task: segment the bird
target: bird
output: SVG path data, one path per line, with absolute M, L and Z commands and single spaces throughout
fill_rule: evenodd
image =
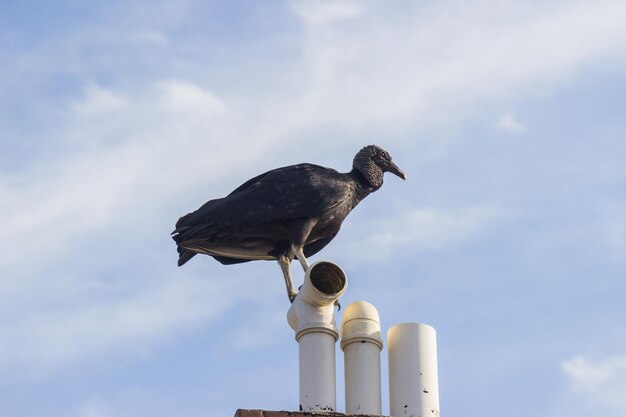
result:
M 297 295 L 290 272 L 290 264 L 296 257 L 306 273 L 309 267 L 307 258 L 317 253 L 330 243 L 338 233 L 345 218 L 365 197 L 381 188 L 385 171 L 406 180 L 407 176 L 393 161 L 388 152 L 376 145 L 368 145 L 359 150 L 353 159 L 352 170 L 344 174 L 332 169 L 308 163 L 303 163 L 270 170 L 245 182 L 225 197 L 210 200 L 194 211 L 179 218 L 171 235 L 176 243 L 179 256 L 178 266 L 182 266 L 197 254 L 208 254 L 222 264 L 227 265 L 259 260 L 276 260 L 282 271 L 289 301 L 293 302 Z

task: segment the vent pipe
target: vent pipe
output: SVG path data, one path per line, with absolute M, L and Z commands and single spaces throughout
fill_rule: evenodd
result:
M 348 306 L 342 316 L 341 334 L 341 347 L 344 352 L 345 386 L 345 414 L 358 414 L 381 415 L 381 379 L 380 354 L 383 347 L 379 314 L 372 304 L 362 301 L 352 303 Z
M 300 411 L 336 411 L 336 377 L 335 344 L 339 336 L 334 317 L 334 305 L 347 288 L 347 277 L 341 268 L 336 264 L 325 261 L 318 261 L 311 265 L 305 275 L 304 283 L 288 312 L 287 317 L 290 326 L 295 332 L 295 338 L 299 345 Z
M 426 324 L 410 323 L 396 324 L 388 330 L 388 336 L 390 408 L 390 415 L 397 417 L 406 416 L 439 417 L 439 404 L 436 333 L 434 328 Z

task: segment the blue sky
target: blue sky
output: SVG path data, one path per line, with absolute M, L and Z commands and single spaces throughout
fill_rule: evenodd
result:
M 371 142 L 385 147 L 410 178 L 405 183 L 391 176 L 349 216 L 338 238 L 312 260 L 331 259 L 347 271 L 350 286 L 341 304 L 365 299 L 379 308 L 384 332 L 395 323 L 413 321 L 431 324 L 438 330 L 441 408 L 444 415 L 573 417 L 597 414 L 626 417 L 626 216 L 626 121 L 626 6 L 619 1 L 479 2 L 341 1 L 200 2 L 192 1 L 0 2 L 0 243 L 0 416 L 122 417 L 127 416 L 225 416 L 240 408 L 297 409 L 297 347 L 286 321 L 287 302 L 281 272 L 274 261 L 225 267 L 207 257 L 198 257 L 180 269 L 170 233 L 177 218 L 209 199 L 225 195 L 248 178 L 272 168 L 307 161 L 347 171 L 357 150 Z M 338 354 L 338 406 L 343 410 L 341 358 Z M 297 282 L 303 278 L 297 264 L 293 266 Z

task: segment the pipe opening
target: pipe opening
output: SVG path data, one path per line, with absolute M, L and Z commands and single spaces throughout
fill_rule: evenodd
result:
M 312 266 L 312 268 L 309 273 L 309 278 L 314 287 L 321 292 L 325 294 L 335 294 L 340 292 L 344 287 L 346 283 L 346 277 L 342 270 L 335 264 L 328 262 L 319 262 Z

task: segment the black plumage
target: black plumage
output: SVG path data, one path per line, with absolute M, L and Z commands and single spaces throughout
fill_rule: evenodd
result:
M 172 235 L 178 247 L 179 258 L 178 265 L 182 265 L 198 253 L 210 255 L 223 264 L 232 264 L 257 260 L 278 260 L 285 279 L 289 298 L 292 302 L 297 293 L 294 288 L 290 274 L 289 266 L 293 258 L 297 257 L 305 271 L 308 267 L 307 257 L 319 252 L 336 236 L 344 219 L 361 200 L 382 186 L 384 172 L 390 172 L 404 179 L 405 175 L 392 161 L 388 153 L 377 145 L 369 145 L 360 150 L 354 158 L 352 171 L 345 173 L 340 173 L 332 169 L 306 163 L 274 169 L 249 180 L 225 197 L 208 201 L 197 210 L 180 218 Z

